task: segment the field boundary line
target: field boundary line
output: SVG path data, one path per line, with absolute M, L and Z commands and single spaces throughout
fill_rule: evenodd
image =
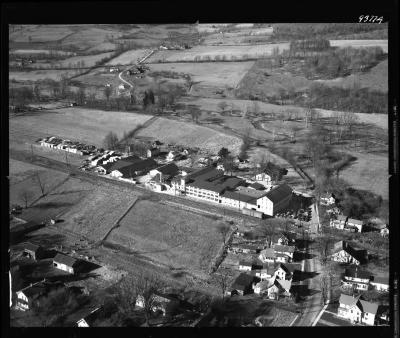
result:
M 293 320 L 289 325 L 289 326 L 293 326 L 294 322 L 296 321 L 299 316 L 300 315 L 296 315 L 296 316 Z
M 95 244 L 102 244 L 107 238 L 111 232 L 113 230 L 119 226 L 119 223 L 133 207 L 139 199 L 137 196 L 134 201 L 130 204 L 124 213 L 116 220 L 112 226 L 108 231 L 104 237 L 97 243 Z

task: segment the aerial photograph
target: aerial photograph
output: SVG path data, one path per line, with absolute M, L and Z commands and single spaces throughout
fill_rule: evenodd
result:
M 8 24 L 9 226 L 9 306 L 11 327 L 273 327 L 390 326 L 389 241 L 388 22 L 357 23 L 350 23 L 227 23 L 97 24 Z

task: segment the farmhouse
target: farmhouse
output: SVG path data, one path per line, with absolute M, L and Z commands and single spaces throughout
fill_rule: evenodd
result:
M 261 279 L 261 281 L 263 281 L 269 279 L 273 277 L 275 273 L 275 268 L 274 264 L 268 264 L 264 266 L 263 267 L 263 268 L 255 272 L 255 276 Z
M 259 174 L 258 174 L 254 177 L 255 181 L 258 181 L 260 185 L 261 184 L 265 186 L 270 186 L 272 182 L 271 177 L 271 176 L 265 173 L 261 173 Z
M 358 269 L 358 267 L 354 267 L 356 268 L 346 268 L 341 282 L 342 286 L 347 287 L 353 287 L 357 289 L 358 290 L 364 291 L 368 290 L 369 284 L 371 278 L 370 274 L 364 271 Z
M 295 251 L 295 247 L 293 246 L 288 246 L 284 245 L 274 244 L 273 247 L 275 253 L 277 258 L 279 257 L 279 260 L 284 260 L 287 262 L 291 262 L 293 258 L 293 255 Z M 285 260 L 284 258 L 286 255 L 287 259 Z
M 252 292 L 252 284 L 254 280 L 254 277 L 245 273 L 241 273 L 235 280 L 232 284 L 230 289 L 226 292 L 227 294 L 232 296 L 235 295 L 244 295 Z
M 78 260 L 70 256 L 65 255 L 60 253 L 58 253 L 53 259 L 53 266 L 59 269 L 67 272 L 73 274 L 76 272 L 76 268 L 78 263 Z
M 110 168 L 112 177 L 123 178 L 132 178 L 138 175 L 142 175 L 157 166 L 157 163 L 153 159 L 149 158 L 144 160 L 138 160 L 134 162 L 130 162 L 119 160 L 121 161 L 116 162 L 114 167 Z
M 330 226 L 336 228 L 340 230 L 343 230 L 346 224 L 347 220 L 347 216 L 342 215 L 338 215 L 336 220 L 331 220 L 330 222 Z
M 322 197 L 321 198 L 321 205 L 329 206 L 335 204 L 335 195 L 333 194 L 327 194 L 326 196 Z
M 347 221 L 347 228 L 350 230 L 355 230 L 355 232 L 360 232 L 361 234 L 363 226 L 363 222 L 360 220 L 349 218 Z
M 39 304 L 41 298 L 46 296 L 50 292 L 66 286 L 62 282 L 50 283 L 45 280 L 35 283 L 30 285 L 16 292 L 16 298 L 17 296 L 15 307 L 20 310 L 25 311 L 31 309 L 35 305 Z
M 345 318 L 355 323 L 362 323 L 368 325 L 374 325 L 375 321 L 375 317 L 377 313 L 378 308 L 378 304 L 365 301 L 360 299 L 360 296 L 356 297 L 341 294 L 339 301 L 338 316 Z
M 292 232 L 284 232 L 286 233 L 282 233 L 280 237 L 278 238 L 277 243 L 279 245 L 294 245 L 296 240 L 296 233 Z
M 279 278 L 274 278 L 270 286 L 267 291 L 268 297 L 270 299 L 278 300 L 281 296 L 286 296 L 290 297 L 291 295 L 290 288 L 291 290 L 291 281 L 287 280 L 277 279 Z
M 350 246 L 346 241 L 340 241 L 334 244 L 333 252 L 331 255 L 332 260 L 337 262 L 348 263 L 357 265 L 362 264 L 367 260 L 367 254 L 366 250 L 357 250 Z
M 158 156 L 161 152 L 159 148 L 151 147 L 153 148 L 148 149 L 147 152 L 147 157 L 149 158 Z
M 171 311 L 179 305 L 179 300 L 175 298 L 168 295 L 163 295 L 159 293 L 155 293 L 154 296 L 154 301 L 153 299 L 151 310 L 154 312 L 161 311 L 164 316 L 170 311 Z M 136 306 L 142 309 L 145 305 L 145 300 L 143 296 L 142 295 L 138 295 L 136 299 Z
M 163 183 L 164 183 L 169 180 L 170 180 L 178 174 L 179 170 L 175 163 L 170 163 L 165 165 L 152 170 L 151 170 L 149 174 L 157 181 Z
M 241 261 L 239 263 L 239 270 L 244 271 L 251 271 L 253 266 L 253 264 L 251 262 Z
M 276 270 L 275 273 L 276 278 L 283 280 L 292 280 L 294 275 L 294 272 L 296 268 L 296 266 L 291 264 L 285 264 L 281 263 Z
M 257 294 L 261 294 L 259 295 L 266 293 L 270 287 L 272 287 L 274 280 L 264 280 L 260 282 L 256 284 L 255 283 L 254 289 L 254 293 Z
M 258 258 L 264 263 L 271 262 L 275 262 L 276 256 L 275 252 L 273 248 L 268 248 L 263 250 L 262 250 Z
M 374 277 L 372 278 L 370 283 L 372 287 L 378 291 L 388 292 L 389 290 L 389 277 L 387 276 L 385 277 Z
M 27 258 L 35 260 L 39 259 L 43 257 L 43 248 L 39 245 L 34 244 L 30 243 L 26 243 L 24 247 L 24 249 L 22 255 Z

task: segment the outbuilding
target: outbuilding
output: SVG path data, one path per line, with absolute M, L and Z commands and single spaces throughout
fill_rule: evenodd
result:
M 54 257 L 53 262 L 53 266 L 56 268 L 72 274 L 74 274 L 76 271 L 78 260 L 70 256 L 65 255 L 60 253 L 59 253 Z

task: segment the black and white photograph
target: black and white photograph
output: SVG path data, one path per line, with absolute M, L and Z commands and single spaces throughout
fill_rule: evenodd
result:
M 389 191 L 390 164 L 391 114 L 398 112 L 389 99 L 391 67 L 388 18 L 363 11 L 351 22 L 217 22 L 197 20 L 143 23 L 135 19 L 130 23 L 58 23 L 8 23 L 6 94 L 2 112 L 8 126 L 8 137 L 3 133 L 8 155 L 4 160 L 7 172 L 8 218 L 3 221 L 9 233 L 7 266 L 9 327 L 348 327 L 392 326 L 397 313 L 391 308 L 397 285 L 392 283 L 390 239 L 393 229 Z

